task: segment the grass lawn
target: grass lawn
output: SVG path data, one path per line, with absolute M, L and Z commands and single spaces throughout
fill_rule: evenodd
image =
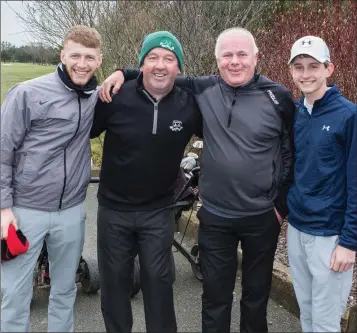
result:
M 1 63 L 1 105 L 4 100 L 7 92 L 11 87 L 18 83 L 38 77 L 52 72 L 55 70 L 56 66 L 52 65 L 51 66 L 35 65 L 28 63 Z

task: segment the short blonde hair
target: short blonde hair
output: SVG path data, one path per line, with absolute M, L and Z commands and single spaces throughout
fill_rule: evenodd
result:
M 86 47 L 91 48 L 100 48 L 101 46 L 101 37 L 99 33 L 96 29 L 87 26 L 81 25 L 76 25 L 71 28 L 65 35 L 64 42 L 65 45 L 67 41 L 71 40 L 77 43 L 79 43 Z
M 248 37 L 251 41 L 255 55 L 259 51 L 256 45 L 255 40 L 252 34 L 247 29 L 239 27 L 233 27 L 235 28 L 231 28 L 227 29 L 221 33 L 220 34 L 217 39 L 215 47 L 215 57 L 218 58 L 219 54 L 220 45 L 223 39 L 228 36 L 233 36 L 244 35 Z

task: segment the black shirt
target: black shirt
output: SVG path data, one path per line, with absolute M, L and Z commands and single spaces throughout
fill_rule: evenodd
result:
M 93 125 L 91 131 L 91 138 L 98 136 L 106 130 L 105 137 L 98 195 L 99 204 L 110 209 L 126 211 L 140 211 L 165 207 L 173 203 L 173 192 L 185 148 L 194 133 L 202 137 L 202 118 L 197 105 L 193 96 L 175 85 L 168 95 L 157 101 L 147 92 L 143 89 L 141 76 L 137 79 L 123 84 L 118 94 L 114 95 L 111 103 L 104 103 L 99 100 L 96 106 Z

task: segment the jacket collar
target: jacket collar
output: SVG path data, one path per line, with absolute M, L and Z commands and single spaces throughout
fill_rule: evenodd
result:
M 245 84 L 241 86 L 237 87 L 233 87 L 229 85 L 223 80 L 221 76 L 219 76 L 219 78 L 221 85 L 225 90 L 230 92 L 234 92 L 238 90 L 248 90 L 256 87 L 258 82 L 259 81 L 261 76 L 259 72 L 258 74 L 257 71 L 252 78 Z
M 325 106 L 333 100 L 341 95 L 341 93 L 336 84 L 328 85 L 328 87 L 331 87 L 325 93 L 321 99 L 315 100 L 313 107 L 313 113 L 314 113 Z M 305 97 L 303 97 L 296 103 L 300 106 L 305 108 L 304 103 L 304 101 Z
M 158 102 L 145 88 L 143 82 L 143 75 L 144 74 L 140 73 L 136 81 L 136 87 L 137 91 L 138 91 L 147 98 L 147 96 L 151 96 L 150 97 L 153 101 Z M 164 98 L 169 96 L 177 90 L 177 87 L 174 83 L 174 85 L 168 94 L 162 97 L 160 100 Z

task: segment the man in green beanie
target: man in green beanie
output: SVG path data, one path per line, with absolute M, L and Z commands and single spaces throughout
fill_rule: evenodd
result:
M 111 103 L 98 102 L 96 106 L 91 138 L 98 136 L 106 130 L 98 196 L 99 205 L 98 214 L 98 257 L 100 276 L 101 298 L 101 307 L 107 332 L 126 333 L 131 332 L 133 322 L 130 301 L 132 273 L 134 258 L 139 255 L 141 271 L 140 277 L 145 309 L 146 329 L 147 333 L 173 333 L 177 331 L 174 307 L 172 285 L 174 281 L 172 247 L 175 225 L 173 209 L 175 184 L 180 171 L 180 164 L 185 148 L 193 134 L 201 136 L 202 118 L 193 96 L 175 85 L 175 80 L 183 65 L 183 52 L 179 41 L 171 33 L 163 31 L 148 35 L 144 40 L 139 57 L 140 74 L 137 79 L 124 84 L 119 93 L 114 96 Z

